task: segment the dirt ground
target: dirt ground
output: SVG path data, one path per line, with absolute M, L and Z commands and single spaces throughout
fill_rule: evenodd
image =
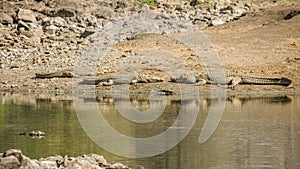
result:
M 266 77 L 285 77 L 293 80 L 293 88 L 287 88 L 282 86 L 242 85 L 237 86 L 235 90 L 225 89 L 230 93 L 235 94 L 248 93 L 287 93 L 291 94 L 300 93 L 300 23 L 300 4 L 295 5 L 269 7 L 253 13 L 250 13 L 238 20 L 230 23 L 205 29 L 203 32 L 207 37 L 219 56 L 223 64 L 225 71 L 234 72 L 250 75 Z M 107 57 L 103 60 L 111 64 L 108 72 L 104 73 L 100 73 L 100 77 L 110 76 L 115 70 L 119 62 L 126 60 L 127 55 L 133 55 L 147 49 L 157 49 L 169 52 L 177 56 L 184 61 L 186 66 L 195 74 L 203 71 L 203 66 L 198 58 L 191 49 L 171 36 L 150 34 L 138 36 L 133 39 L 117 44 L 111 54 L 106 56 L 116 56 L 112 58 Z M 11 91 L 52 91 L 64 93 L 72 88 L 72 80 L 67 78 L 39 79 L 34 79 L 34 73 L 27 69 L 21 70 L 8 69 L 10 70 L 2 70 L 1 78 L 4 82 L 1 87 L 2 90 Z M 131 85 L 130 89 L 138 91 L 147 91 L 151 89 L 163 89 L 175 91 L 180 90 L 177 84 L 168 82 L 170 78 L 169 72 L 177 71 L 175 66 L 168 70 L 163 68 L 166 63 L 170 65 L 173 61 L 163 60 L 157 57 L 153 57 L 150 61 L 144 61 L 139 58 L 129 62 L 137 62 L 143 70 L 142 74 L 148 74 L 165 78 L 164 82 L 160 83 Z M 107 87 L 101 86 L 95 88 L 100 92 L 113 89 L 122 90 L 122 86 L 114 86 Z M 208 85 L 196 87 L 203 93 L 208 93 L 212 90 Z M 146 68 L 146 66 L 151 66 L 152 63 L 162 67 L 161 69 Z M 193 85 L 182 86 L 191 90 L 196 89 Z M 125 66 L 128 72 L 134 72 L 136 67 L 129 68 Z M 193 34 L 192 31 L 187 34 Z M 18 85 L 19 82 L 24 85 Z M 14 82 L 13 85 L 8 83 Z M 224 86 L 219 87 L 224 89 Z
M 300 12 L 300 4 L 287 6 L 278 6 L 265 9 L 248 15 L 235 22 L 204 30 L 204 33 L 207 35 L 217 51 L 224 65 L 225 69 L 239 72 L 247 74 L 252 74 L 262 76 L 273 76 L 290 78 L 293 82 L 294 89 L 286 89 L 283 87 L 279 87 L 278 90 L 299 90 L 300 84 L 300 24 Z M 254 86 L 266 90 L 278 87 L 270 86 Z M 249 89 L 249 86 L 239 86 L 239 90 L 245 90 Z

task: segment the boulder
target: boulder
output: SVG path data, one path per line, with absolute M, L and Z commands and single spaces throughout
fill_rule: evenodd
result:
M 66 20 L 61 17 L 54 17 L 52 20 L 52 24 L 53 24 L 58 27 L 65 27 L 67 24 L 67 22 L 65 21 Z
M 82 34 L 81 32 L 80 38 L 85 38 L 95 33 L 97 31 L 94 29 L 90 29 L 89 28 L 85 29 L 85 30 Z
M 17 149 L 10 149 L 3 153 L 0 153 L 1 158 L 0 159 L 0 169 L 4 168 L 15 169 L 48 169 L 67 168 L 90 169 L 110 168 L 127 169 L 128 167 L 120 163 L 110 164 L 105 160 L 103 156 L 95 154 L 92 154 L 75 157 L 69 157 L 67 156 L 63 157 L 59 155 L 47 157 L 48 158 L 40 158 L 39 160 L 33 159 L 31 159 L 23 155 L 22 156 L 21 150 Z
M 20 31 L 20 28 L 24 28 L 26 30 L 30 30 L 31 29 L 29 25 L 25 22 L 21 20 L 19 20 L 18 24 L 18 28 Z
M 67 22 L 61 17 L 47 17 L 43 19 L 42 24 L 44 26 L 48 26 L 53 25 L 59 27 L 65 27 L 67 26 Z
M 60 8 L 62 9 L 57 10 L 55 14 L 54 15 L 54 16 L 63 17 L 74 17 L 76 14 L 74 10 L 72 9 L 64 8 Z
M 54 161 L 40 161 L 40 165 L 39 168 L 42 169 L 49 169 L 49 168 L 53 169 L 57 169 L 58 167 L 57 168 L 57 163 Z
M 99 8 L 101 9 L 93 11 L 94 15 L 98 18 L 103 18 L 101 19 L 109 20 L 116 17 L 115 15 L 116 15 L 112 9 L 107 7 L 102 6 L 102 7 Z
M 130 169 L 128 167 L 120 163 L 115 163 L 111 165 L 110 168 L 117 169 Z
M 2 157 L 6 157 L 13 156 L 17 158 L 19 162 L 21 162 L 23 158 L 23 157 L 22 153 L 20 149 L 10 149 L 8 150 L 4 153 Z
M 92 159 L 98 163 L 98 165 L 102 167 L 103 166 L 108 166 L 109 165 L 105 158 L 101 155 L 95 154 L 91 154 L 87 156 Z
M 97 163 L 92 161 L 89 161 L 84 158 L 80 157 L 78 157 L 77 160 L 77 164 L 81 167 L 85 169 L 85 168 L 92 169 L 98 169 L 99 167 Z
M 99 25 L 98 21 L 96 17 L 90 13 L 83 13 L 81 14 L 76 16 L 77 20 L 81 23 L 87 25 L 85 26 L 89 26 L 98 27 Z
M 54 25 L 50 25 L 45 28 L 45 33 L 51 34 L 55 34 L 57 30 L 58 30 L 60 29 L 56 26 Z
M 20 169 L 21 168 L 28 169 L 26 168 L 33 169 L 38 169 L 40 168 L 39 161 L 38 161 L 34 159 L 33 160 L 27 157 L 23 156 L 23 159 L 21 165 Z
M 226 23 L 224 21 L 218 18 L 214 19 L 211 21 L 210 27 L 211 26 L 215 26 L 220 25 Z
M 18 159 L 14 156 L 9 156 L 1 158 L 0 159 L 0 168 L 3 168 L 1 167 L 5 168 L 14 169 L 18 169 L 20 165 L 20 163 Z
M 33 11 L 29 10 L 21 9 L 19 9 L 17 16 L 18 19 L 26 22 L 37 22 L 36 17 Z
M 5 13 L 0 13 L 0 23 L 4 25 L 6 25 L 13 24 L 13 20 L 12 16 L 9 15 Z

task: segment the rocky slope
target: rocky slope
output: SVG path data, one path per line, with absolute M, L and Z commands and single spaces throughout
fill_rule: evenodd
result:
M 178 3 L 157 2 L 153 5 L 150 5 L 136 1 L 98 1 L 94 0 L 88 1 L 73 1 L 65 0 L 61 1 L 51 0 L 35 0 L 21 1 L 8 0 L 0 2 L 1 13 L 0 14 L 0 31 L 2 36 L 0 38 L 0 67 L 1 77 L 0 88 L 3 90 L 26 91 L 49 91 L 64 92 L 60 89 L 71 89 L 71 80 L 67 79 L 35 79 L 35 73 L 41 73 L 54 72 L 62 70 L 72 70 L 78 57 L 82 55 L 82 51 L 89 48 L 91 41 L 89 41 L 90 37 L 94 37 L 107 40 L 103 43 L 118 42 L 132 38 L 134 34 L 142 33 L 146 30 L 160 34 L 166 34 L 196 30 L 202 29 L 211 26 L 223 24 L 238 19 L 243 16 L 248 12 L 258 10 L 257 6 L 249 3 L 230 1 L 220 1 L 217 3 L 209 3 L 191 4 L 187 1 L 181 1 Z M 129 27 L 124 24 L 124 20 L 129 19 L 126 24 L 135 26 Z M 152 17 L 143 22 L 150 12 Z M 114 33 L 119 30 L 123 30 L 122 35 Z M 92 64 L 99 64 L 98 68 L 103 69 L 98 62 Z M 131 17 L 137 15 L 132 19 Z
M 71 157 L 65 156 L 63 157 L 59 155 L 47 157 L 48 158 L 40 158 L 39 160 L 35 159 L 31 159 L 22 154 L 21 150 L 17 149 L 10 149 L 3 153 L 0 153 L 1 158 L 0 159 L 0 168 L 21 169 L 31 168 L 32 169 L 40 169 L 45 168 L 57 169 L 70 168 L 93 169 L 116 169 L 114 168 L 123 169 L 128 169 L 128 167 L 120 163 L 109 164 L 104 158 L 103 156 L 95 154 L 90 154 L 77 157 Z

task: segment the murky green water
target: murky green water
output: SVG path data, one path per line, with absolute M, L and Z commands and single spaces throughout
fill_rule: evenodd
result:
M 146 95 L 130 95 L 130 101 L 122 96 L 101 95 L 97 96 L 97 102 L 91 97 L 80 97 L 75 100 L 70 96 L 59 95 L 55 96 L 1 93 L 0 110 L 0 152 L 13 148 L 20 148 L 25 155 L 34 158 L 44 157 L 57 154 L 75 156 L 91 153 L 103 154 L 109 162 L 121 162 L 133 168 L 158 168 L 183 169 L 190 168 L 205 169 L 212 168 L 216 169 L 253 168 L 300 168 L 300 96 L 272 96 L 264 97 L 260 96 L 252 97 L 241 96 L 229 97 L 225 99 L 204 97 L 197 99 L 192 97 L 181 100 L 179 96 L 161 96 L 152 98 L 152 108 Z M 97 145 L 97 140 L 103 138 L 121 152 L 128 151 L 129 155 L 133 156 L 144 151 L 154 152 L 156 146 L 162 149 L 167 149 L 173 141 L 180 141 L 174 148 L 155 156 L 143 158 L 126 158 L 109 152 Z M 147 142 L 141 147 L 114 137 L 104 129 L 105 125 L 97 121 L 98 114 L 105 120 L 107 124 L 116 131 L 124 138 L 127 136 L 140 139 L 151 138 L 167 131 L 174 131 L 173 135 L 166 136 L 162 142 Z M 151 109 L 159 111 L 162 105 L 166 105 L 162 114 L 156 114 L 152 122 L 135 123 L 125 118 L 126 114 L 119 113 L 119 111 L 130 112 L 134 109 L 127 105 L 132 105 L 136 110 L 145 111 Z M 46 132 L 48 136 L 41 138 L 32 138 L 28 136 L 19 135 L 19 133 L 32 131 L 39 130 Z M 195 123 L 190 126 L 192 130 L 188 131 L 189 125 L 185 124 L 197 109 Z M 98 113 L 90 114 L 89 108 L 97 105 Z M 181 142 L 180 138 L 185 132 L 189 133 Z M 185 113 L 183 117 L 177 118 L 181 113 Z M 86 132 L 90 127 L 95 130 Z M 224 111 L 220 111 L 223 105 L 225 105 Z M 77 108 L 73 106 L 77 103 Z M 79 106 L 83 104 L 89 106 Z

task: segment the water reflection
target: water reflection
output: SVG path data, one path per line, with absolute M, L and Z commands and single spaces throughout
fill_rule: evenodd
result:
M 120 157 L 108 152 L 101 148 L 90 139 L 83 130 L 79 122 L 73 104 L 74 102 L 72 96 L 62 95 L 57 96 L 2 93 L 0 109 L 0 151 L 2 152 L 10 148 L 20 148 L 28 157 L 37 158 L 58 154 L 74 156 L 91 153 L 103 154 L 110 161 L 119 161 L 133 168 L 140 166 L 147 168 L 231 168 L 299 168 L 300 148 L 300 96 L 234 96 L 229 97 L 225 99 L 225 109 L 223 114 L 210 119 L 209 111 L 220 98 L 202 97 L 196 100 L 192 97 L 182 99 L 178 96 L 170 96 L 166 97 L 165 111 L 156 119 L 148 123 L 135 123 L 129 120 L 117 111 L 114 105 L 118 104 L 126 107 L 127 104 L 132 104 L 134 108 L 146 112 L 150 108 L 148 95 L 130 95 L 130 102 L 120 96 L 116 97 L 110 94 L 100 95 L 95 98 L 83 96 L 78 99 L 84 103 L 96 103 L 104 118 L 110 126 L 122 134 L 133 137 L 142 138 L 151 137 L 170 129 L 181 132 L 184 126 L 171 127 L 178 115 L 182 105 L 198 106 L 199 111 L 196 121 L 188 135 L 175 147 L 168 151 L 159 155 L 147 158 L 131 159 Z M 219 120 L 218 124 L 208 138 L 199 142 L 199 138 L 205 127 L 209 127 L 208 119 Z M 40 139 L 17 135 L 18 133 L 31 131 L 40 130 L 48 133 L 46 137 Z M 152 102 L 154 107 L 160 107 L 161 102 Z

